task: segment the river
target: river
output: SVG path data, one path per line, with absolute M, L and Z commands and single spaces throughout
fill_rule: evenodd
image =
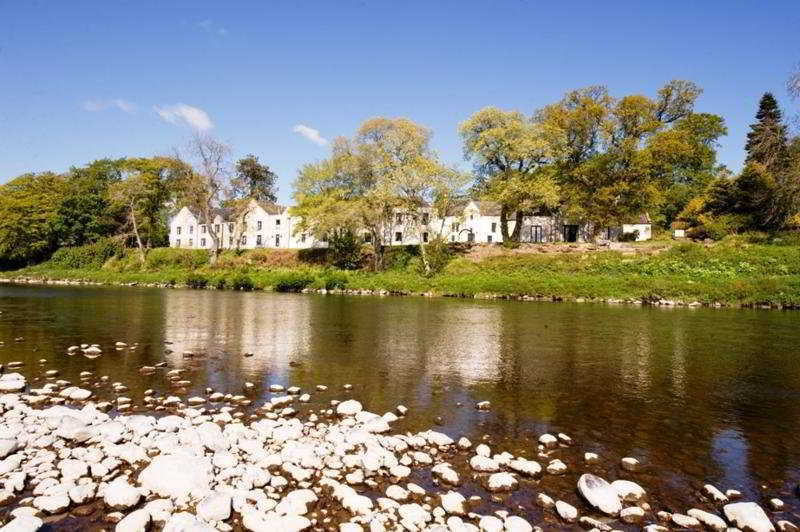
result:
M 139 403 L 146 388 L 165 394 L 175 393 L 161 372 L 143 376 L 138 369 L 164 361 L 172 368 L 187 368 L 191 385 L 180 391 L 183 397 L 204 393 L 206 386 L 225 393 L 247 393 L 256 403 L 270 396 L 268 385 L 299 386 L 314 396 L 308 408 L 317 408 L 335 398 L 354 397 L 379 414 L 403 404 L 410 410 L 397 429 L 416 430 L 433 427 L 452 436 L 480 441 L 486 435 L 493 448 L 530 454 L 542 432 L 562 431 L 576 441 L 575 452 L 597 452 L 614 478 L 621 456 L 636 456 L 645 466 L 637 478 L 658 500 L 684 508 L 696 501 L 695 491 L 705 482 L 742 491 L 746 498 L 762 502 L 777 495 L 788 504 L 787 516 L 800 508 L 793 490 L 800 479 L 800 312 L 666 308 L 424 298 L 333 296 L 130 288 L 6 286 L 0 287 L 0 362 L 24 361 L 20 371 L 35 383 L 46 369 L 58 369 L 61 378 L 78 382 L 80 372 L 88 370 L 130 387 L 127 395 Z M 100 343 L 105 354 L 95 359 L 65 354 L 68 346 L 82 343 Z M 114 350 L 115 341 L 139 344 L 136 350 Z M 573 487 L 578 470 L 559 481 Z M 490 411 L 474 408 L 478 401 L 491 401 Z M 314 392 L 317 383 L 330 386 L 328 393 Z

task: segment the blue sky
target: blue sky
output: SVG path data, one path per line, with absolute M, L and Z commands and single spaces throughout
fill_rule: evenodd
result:
M 292 181 L 301 165 L 328 155 L 327 139 L 352 134 L 362 121 L 375 115 L 408 117 L 433 129 L 433 145 L 445 161 L 471 168 L 463 159 L 457 124 L 487 104 L 529 112 L 558 98 L 569 89 L 605 83 L 615 96 L 633 93 L 652 95 L 667 79 L 691 79 L 705 89 L 695 109 L 725 116 L 730 135 L 721 141 L 720 160 L 735 170 L 741 167 L 745 134 L 762 92 L 773 91 L 789 115 L 800 111 L 800 103 L 788 100 L 784 85 L 789 72 L 800 56 L 800 1 L 543 2 L 521 1 L 442 2 L 304 1 L 238 2 L 75 1 L 65 2 L 0 0 L 0 182 L 28 171 L 63 170 L 98 158 L 168 153 L 187 142 L 193 127 L 204 128 L 234 147 L 236 156 L 255 153 L 279 174 L 279 200 L 289 202 Z

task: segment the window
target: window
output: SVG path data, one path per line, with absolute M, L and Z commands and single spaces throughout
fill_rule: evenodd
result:
M 429 236 L 428 232 L 424 232 L 422 236 L 423 238 L 423 242 L 427 243 L 428 241 Z
M 281 220 L 280 219 L 276 219 L 275 221 L 275 225 L 278 226 L 282 225 L 281 224 Z
M 467 241 L 471 243 L 475 241 L 475 235 L 473 232 L 469 232 L 467 236 Z
M 192 247 L 193 245 L 193 239 L 189 239 L 189 247 Z
M 398 242 L 402 242 L 402 232 L 396 232 L 395 235 L 395 241 Z
M 306 234 L 304 233 L 302 234 L 301 235 L 301 243 L 305 243 L 306 241 Z
M 246 235 L 242 235 L 241 240 L 241 245 L 246 245 L 247 240 Z
M 275 247 L 280 247 L 280 235 L 275 235 Z
M 492 222 L 491 225 L 491 231 L 492 233 L 496 232 L 496 222 Z
M 178 239 L 176 241 L 176 247 L 180 247 L 181 243 L 181 241 L 182 240 Z
M 181 228 L 182 230 L 181 226 L 178 226 L 177 229 L 177 234 L 180 235 L 181 233 Z
M 206 247 L 206 239 L 204 238 L 202 238 L 200 243 L 201 247 Z
M 402 213 L 397 213 L 396 216 L 396 223 L 398 224 L 402 224 L 403 222 L 403 217 Z
M 219 234 L 220 230 L 220 224 L 215 224 L 214 227 L 214 232 L 217 234 Z
M 229 223 L 228 225 L 228 229 L 231 234 L 234 230 L 234 225 L 233 223 Z
M 424 224 L 428 224 L 429 222 L 429 213 L 423 213 L 422 216 L 422 223 Z
M 194 226 L 189 226 L 189 234 L 193 234 L 193 232 Z
M 457 232 L 459 229 L 459 223 L 457 222 L 453 222 L 451 225 L 451 229 L 453 232 Z
M 257 223 L 257 230 L 262 230 L 262 222 L 260 219 Z
M 229 247 L 233 247 L 233 240 L 234 240 L 232 236 L 230 236 L 229 239 Z
M 455 242 L 455 236 L 453 235 L 450 236 L 450 241 L 453 242 Z
M 492 235 L 488 235 L 487 237 L 487 241 L 488 243 L 492 243 Z
M 365 233 L 364 236 L 364 242 L 369 243 L 371 243 L 372 239 L 372 235 L 369 233 Z
M 206 225 L 201 225 L 201 233 L 204 234 L 206 233 Z
M 470 220 L 473 220 L 474 219 L 474 215 L 471 214 L 470 216 Z
M 261 236 L 260 234 L 256 236 L 256 245 L 260 247 L 262 244 L 262 234 Z M 259 226 L 260 224 L 262 222 L 259 222 Z

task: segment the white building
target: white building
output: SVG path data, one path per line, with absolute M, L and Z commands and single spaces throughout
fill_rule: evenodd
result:
M 471 200 L 465 204 L 454 208 L 452 213 L 442 219 L 432 215 L 431 211 L 422 211 L 420 220 L 410 213 L 398 211 L 383 232 L 384 245 L 417 245 L 421 242 L 427 242 L 439 235 L 450 242 L 499 243 L 503 241 L 500 225 L 500 205 L 494 202 Z M 288 215 L 288 208 L 274 203 L 251 200 L 248 210 L 241 220 L 232 220 L 230 211 L 220 209 L 214 212 L 213 225 L 222 249 L 282 248 L 291 249 L 326 247 L 326 243 L 302 232 L 295 234 L 300 218 Z M 585 242 L 590 235 L 589 226 L 555 216 L 523 215 L 520 237 L 521 242 Z M 210 249 L 212 244 L 208 228 L 198 215 L 184 206 L 169 221 L 169 241 L 171 247 Z M 637 241 L 651 239 L 651 222 L 646 214 L 621 227 L 604 229 L 598 233 L 600 238 L 615 240 L 623 233 L 638 231 Z M 509 234 L 513 233 L 517 218 L 511 214 L 508 223 Z M 364 234 L 365 241 L 369 241 L 369 235 Z

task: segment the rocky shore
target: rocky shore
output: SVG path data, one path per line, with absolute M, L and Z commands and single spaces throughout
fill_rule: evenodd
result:
M 565 434 L 543 434 L 524 457 L 432 430 L 406 434 L 393 429 L 403 416 L 414 415 L 401 405 L 383 415 L 367 411 L 345 384 L 340 396 L 320 383 L 313 391 L 272 385 L 269 396 L 260 404 L 246 397 L 209 389 L 201 396 L 160 395 L 149 389 L 141 399 L 125 397 L 126 385 L 113 382 L 114 401 L 103 401 L 94 394 L 99 383 L 111 380 L 84 372 L 78 384 L 58 379 L 56 374 L 43 368 L 33 384 L 14 366 L 0 376 L 0 531 L 23 532 L 48 527 L 59 530 L 178 531 L 420 530 L 493 532 L 583 528 L 590 530 L 737 529 L 756 532 L 797 530 L 796 526 L 783 518 L 784 502 L 775 498 L 762 503 L 742 501 L 740 493 L 707 485 L 697 494 L 697 506 L 669 512 L 636 481 L 641 464 L 636 457 L 601 457 L 591 452 L 575 455 L 581 444 Z M 618 460 L 618 478 L 602 478 L 602 461 Z M 166 379 L 180 382 L 182 372 L 164 366 L 141 368 L 145 371 L 163 371 Z M 89 357 L 99 354 L 99 346 L 84 345 L 68 348 Z M 577 484 L 565 490 L 563 480 L 567 472 L 577 477 Z M 474 407 L 489 410 L 492 405 L 481 401 Z M 134 348 L 118 342 L 117 348 Z
M 630 298 L 626 299 L 599 297 L 544 296 L 525 294 L 511 294 L 481 293 L 472 295 L 426 292 L 391 291 L 386 289 L 321 289 L 305 288 L 299 291 L 305 294 L 371 296 L 401 296 L 466 298 L 490 300 L 509 300 L 520 301 L 590 303 L 616 305 L 699 308 L 722 308 L 790 310 L 800 310 L 800 305 L 795 305 L 776 303 L 730 303 L 658 298 Z M 185 285 L 163 282 L 144 283 L 140 282 L 118 282 L 106 283 L 83 279 L 59 279 L 43 277 L 14 277 L 12 278 L 0 278 L 0 284 L 23 284 L 69 286 L 117 286 L 159 288 L 189 288 Z M 211 285 L 206 290 L 216 290 Z

